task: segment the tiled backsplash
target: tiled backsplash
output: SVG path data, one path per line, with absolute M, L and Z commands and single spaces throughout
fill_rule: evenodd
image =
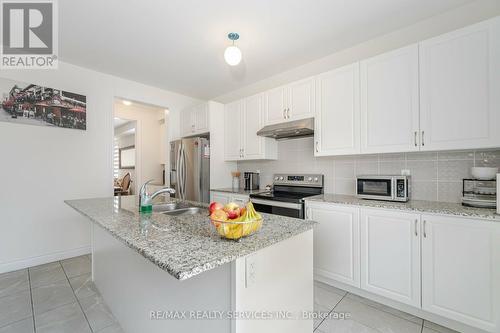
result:
M 412 199 L 453 202 L 460 202 L 462 186 L 462 179 L 470 176 L 470 167 L 475 166 L 491 166 L 500 167 L 500 150 L 477 150 L 455 151 L 403 153 L 325 157 L 314 157 L 313 138 L 297 139 L 278 142 L 278 160 L 272 161 L 250 161 L 238 162 L 238 168 L 241 172 L 260 170 L 261 187 L 272 183 L 272 177 L 274 173 L 314 173 L 325 174 L 325 193 L 348 194 L 355 195 L 355 181 L 356 175 L 369 174 L 401 174 L 401 170 L 407 169 L 411 172 Z

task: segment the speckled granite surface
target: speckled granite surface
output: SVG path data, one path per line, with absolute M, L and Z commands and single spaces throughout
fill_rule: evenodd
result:
M 148 259 L 179 280 L 185 280 L 206 271 L 230 262 L 236 259 L 309 230 L 313 227 L 314 222 L 267 214 L 263 214 L 264 222 L 260 231 L 237 242 L 220 238 L 212 228 L 207 215 L 206 205 L 193 204 L 204 208 L 202 212 L 194 215 L 170 216 L 154 212 L 150 214 L 142 214 L 138 212 L 136 196 L 74 200 L 65 201 L 68 205 L 111 233 L 116 238 Z M 162 197 L 156 203 L 177 201 L 178 200 Z
M 211 189 L 211 191 L 218 192 L 230 193 L 235 194 L 247 195 L 252 194 L 266 192 L 266 190 L 265 189 L 249 190 L 245 190 L 241 188 L 237 190 L 235 190 L 231 188 L 220 188 L 218 189 Z
M 452 203 L 416 200 L 411 200 L 406 203 L 360 199 L 354 196 L 330 194 L 324 194 L 306 198 L 306 201 L 312 201 L 350 205 L 363 206 L 375 208 L 380 208 L 393 209 L 426 213 L 452 215 L 476 218 L 486 219 L 497 222 L 500 222 L 500 216 L 496 214 L 496 209 L 475 208 L 463 206 L 459 203 Z

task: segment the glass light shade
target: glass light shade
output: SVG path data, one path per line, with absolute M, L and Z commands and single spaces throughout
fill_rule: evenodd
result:
M 232 66 L 235 66 L 239 64 L 242 58 L 242 54 L 240 49 L 234 45 L 232 46 L 227 47 L 224 53 L 224 58 L 227 63 Z

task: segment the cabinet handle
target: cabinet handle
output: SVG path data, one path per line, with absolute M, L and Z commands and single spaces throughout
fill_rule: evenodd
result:
M 416 148 L 418 146 L 417 139 L 417 131 L 415 131 L 414 134 L 414 144 Z
M 418 231 L 417 227 L 418 221 L 416 218 L 414 222 L 415 236 L 418 236 Z
M 316 148 L 316 152 L 319 152 L 319 141 L 316 141 L 315 148 Z
M 426 227 L 426 220 L 424 220 L 423 223 L 423 234 L 424 238 L 427 238 Z
M 424 146 L 425 145 L 424 140 L 424 131 L 422 131 L 422 138 L 421 136 L 422 146 Z

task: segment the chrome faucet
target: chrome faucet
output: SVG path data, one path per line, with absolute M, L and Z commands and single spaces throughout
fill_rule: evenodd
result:
M 154 180 L 148 180 L 148 181 L 144 183 L 141 187 L 139 194 L 139 211 L 141 211 L 141 207 L 145 206 L 152 205 L 152 200 L 157 196 L 163 193 L 168 193 L 173 194 L 175 193 L 175 189 L 170 188 L 166 187 L 159 190 L 150 195 L 147 190 L 147 185 Z

